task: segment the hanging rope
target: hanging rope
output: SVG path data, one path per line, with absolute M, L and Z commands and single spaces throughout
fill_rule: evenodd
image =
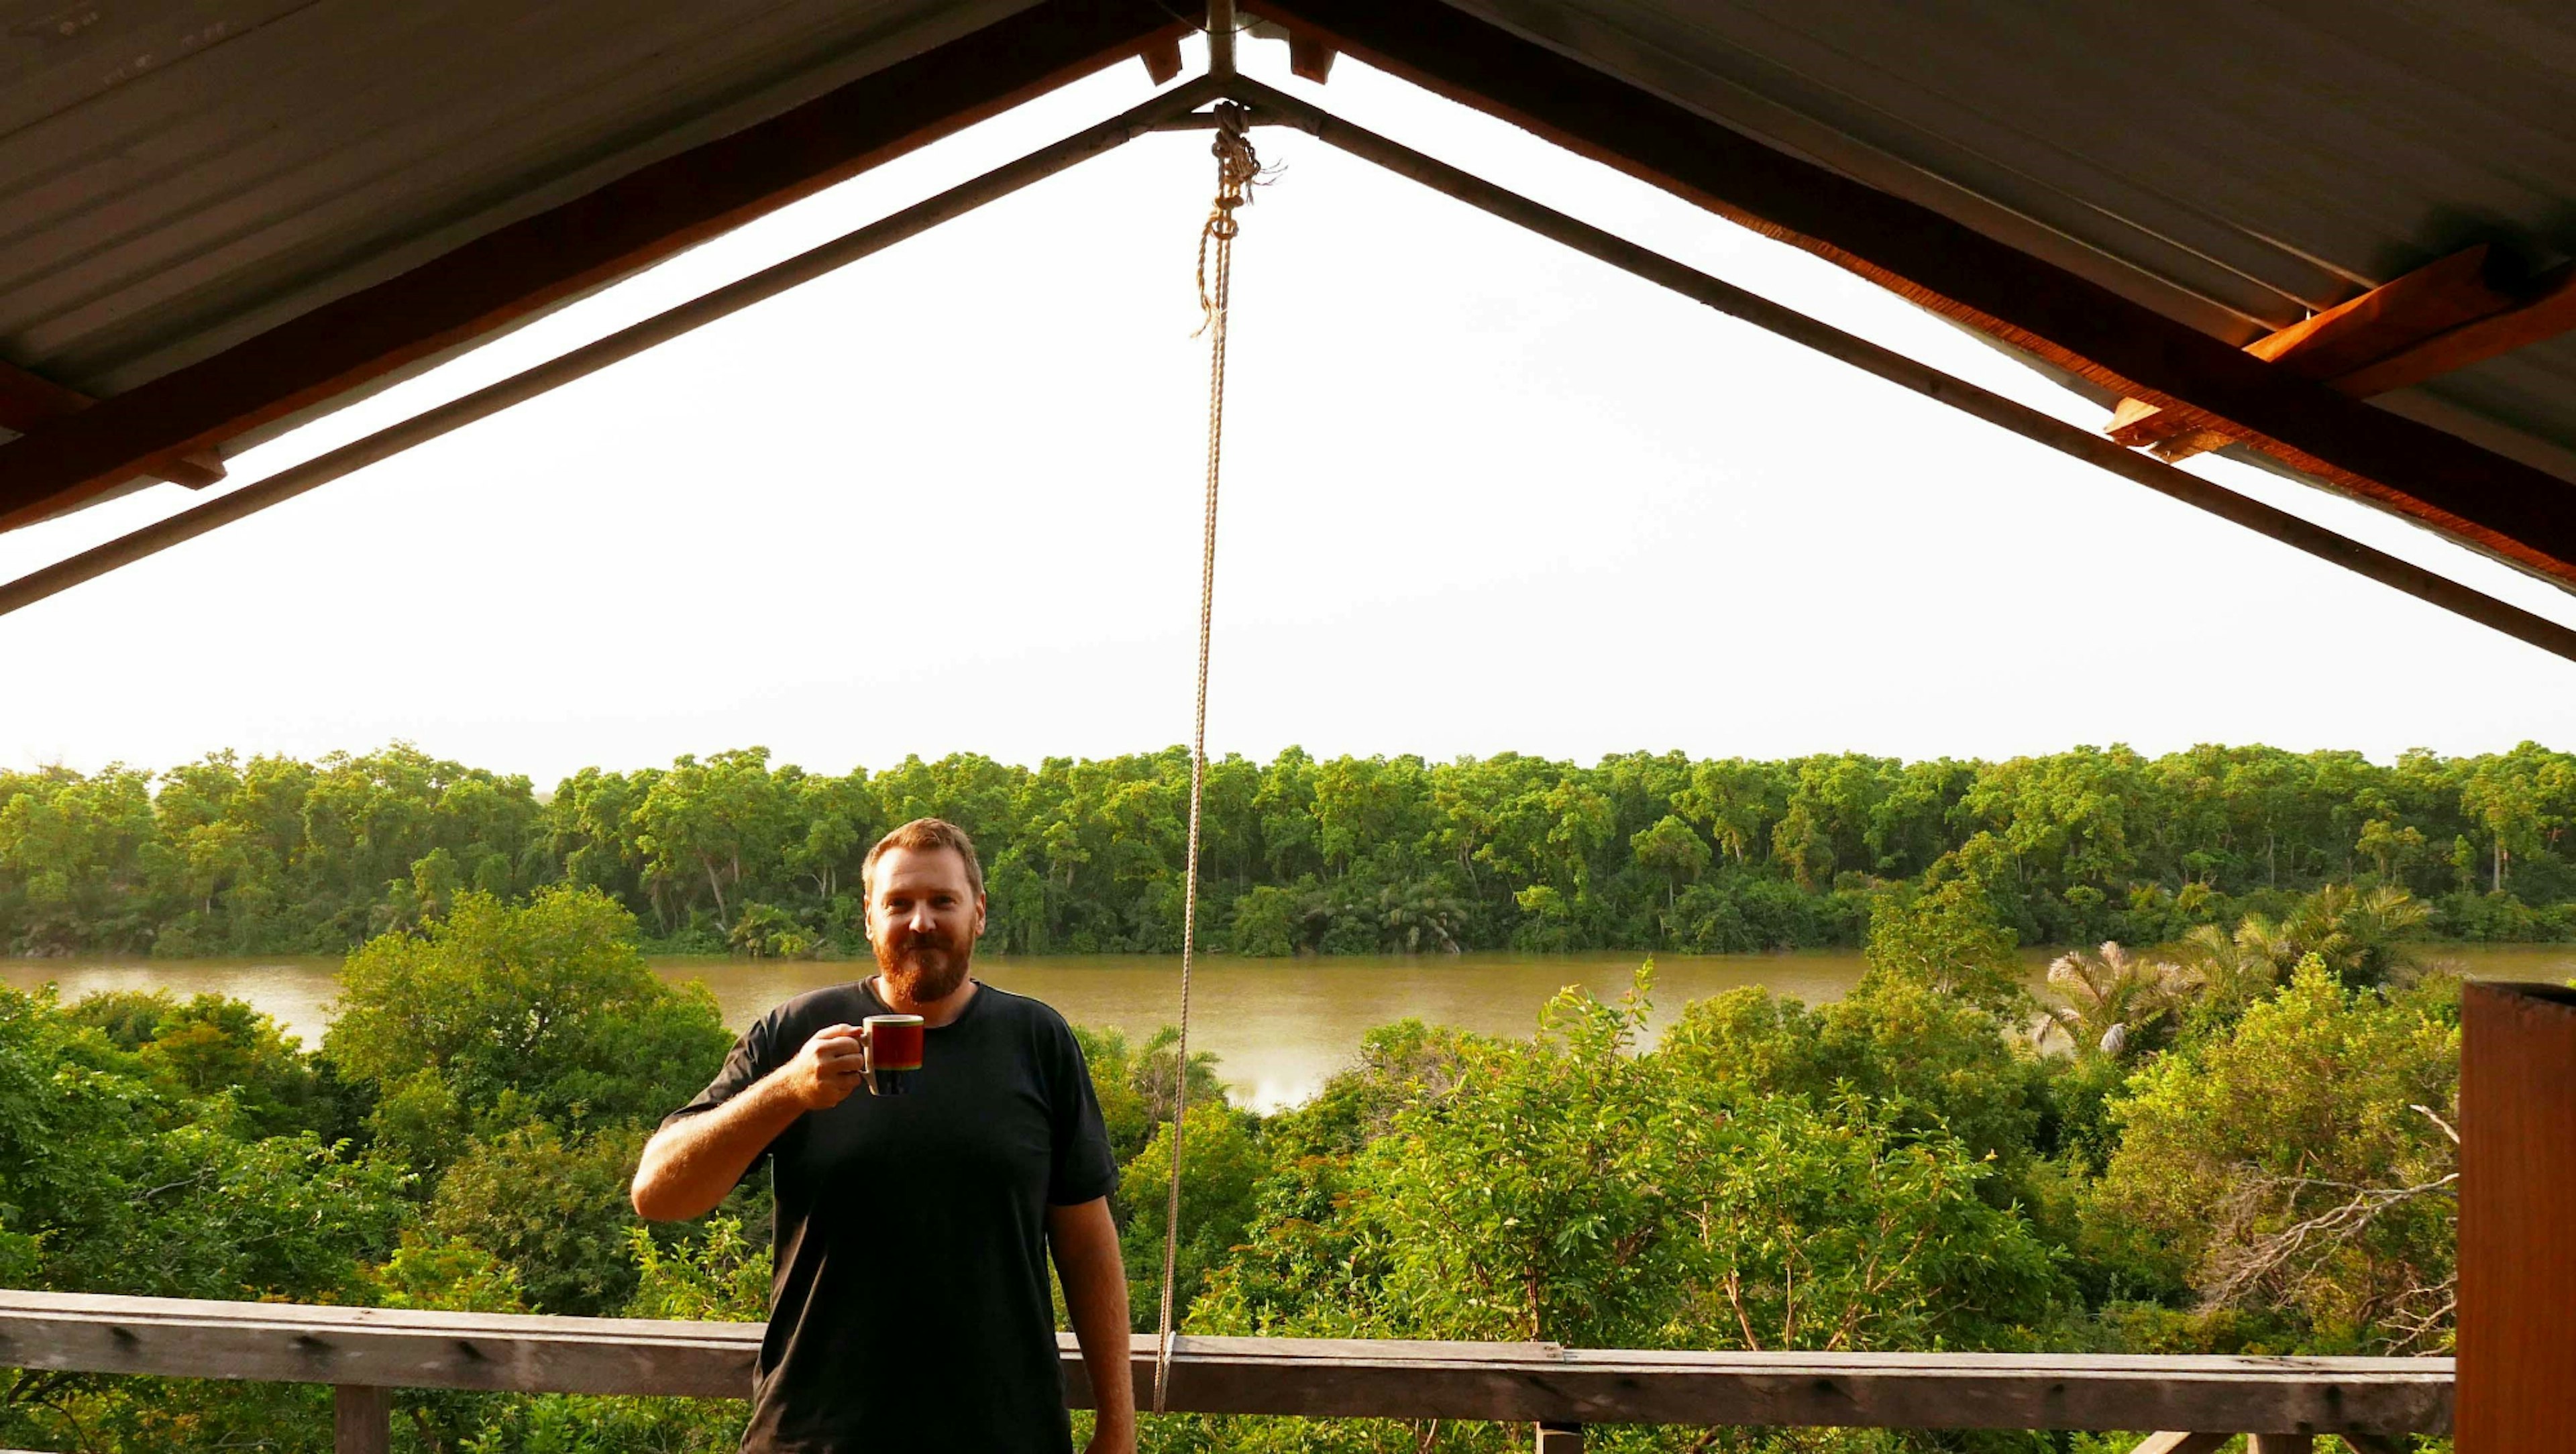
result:
M 1165 1413 L 1174 1332 L 1175 1276 L 1180 1214 L 1183 1131 L 1187 1108 L 1191 975 L 1195 952 L 1213 591 L 1223 426 L 1232 245 L 1240 229 L 1235 212 L 1249 201 L 1248 188 L 1261 178 L 1259 162 L 1249 138 L 1249 115 L 1242 107 L 1222 102 L 1216 109 L 1218 128 L 1212 150 L 1218 162 L 1218 191 L 1200 237 L 1198 281 L 1204 317 L 1199 332 L 1210 337 L 1210 375 L 1195 703 L 1186 855 L 1184 925 L 1170 1173 L 1152 1412 Z

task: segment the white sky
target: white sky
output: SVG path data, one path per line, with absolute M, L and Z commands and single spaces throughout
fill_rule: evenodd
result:
M 1246 215 L 1238 262 L 1210 750 L 1596 756 L 1635 748 L 1774 757 L 1823 750 L 1996 757 L 2119 740 L 2156 752 L 2203 740 L 2464 753 L 2576 739 L 2576 667 L 1760 333 L 1286 131 L 1262 132 L 1263 155 L 1286 169 Z M 407 739 L 435 753 L 552 782 L 584 764 L 631 768 L 753 742 L 820 771 L 969 749 L 1014 761 L 1152 749 L 1188 735 L 1205 368 L 1191 268 L 1213 172 L 1203 135 L 1157 135 L 669 346 L 1 621 L 0 765 L 170 765 L 219 747 L 310 755 Z M 2090 428 L 2101 412 L 1865 282 L 1345 59 L 1321 91 L 1287 81 L 1282 46 L 1252 43 L 1246 69 L 1598 224 Z M 1149 87 L 1130 63 L 814 198 L 230 464 L 246 482 L 815 244 L 1142 99 Z M 2219 460 L 2191 468 L 2565 621 L 2576 601 L 2384 516 Z M 0 538 L 0 575 L 13 576 L 195 502 L 170 486 Z

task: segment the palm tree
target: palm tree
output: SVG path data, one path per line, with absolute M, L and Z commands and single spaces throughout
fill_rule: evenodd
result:
M 2284 979 L 2301 958 L 2314 953 L 2335 976 L 2351 985 L 2379 985 L 2405 961 L 2401 944 L 2416 935 L 2430 919 L 2430 906 L 2400 887 L 2381 886 L 2362 893 L 2347 885 L 2329 885 L 2303 899 L 2277 921 L 2263 914 L 2248 914 L 2232 935 L 2212 925 L 2198 926 L 2184 937 L 2181 954 L 2223 1000 L 2246 1004 Z
M 1459 937 L 1471 908 L 1465 901 L 1441 893 L 1436 886 L 1419 882 L 1380 891 L 1376 905 L 1383 945 L 1407 954 L 1431 949 L 1450 954 L 1460 953 Z
M 2116 1059 L 2167 1026 L 2202 982 L 2198 975 L 2178 964 L 2136 956 L 2115 941 L 2105 941 L 2096 952 L 2076 950 L 2061 956 L 2049 966 L 2048 981 L 2067 1001 L 2048 1010 L 2051 1018 L 2069 1037 L 2080 1054 L 2089 1048 Z

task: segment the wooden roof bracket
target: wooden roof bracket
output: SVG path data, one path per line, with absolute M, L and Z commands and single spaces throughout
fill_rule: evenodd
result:
M 2247 345 L 2246 353 L 2359 399 L 2407 387 L 2576 328 L 2576 265 L 2562 265 L 2534 280 L 2513 278 L 2497 250 L 2481 243 L 2409 272 L 2395 280 Z M 2151 447 L 2169 462 L 2242 441 L 2261 448 L 2264 441 L 2192 411 L 2165 409 L 2138 399 L 2124 400 L 2105 432 L 2123 445 Z
M 90 396 L 5 361 L 0 361 L 0 427 L 23 434 L 50 420 L 86 410 L 98 402 Z M 226 479 L 226 469 L 213 450 L 207 449 L 153 462 L 141 472 L 153 478 L 192 489 L 204 489 Z

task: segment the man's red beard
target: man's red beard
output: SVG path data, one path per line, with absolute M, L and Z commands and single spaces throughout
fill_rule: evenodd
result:
M 972 949 L 972 939 L 913 934 L 907 931 L 889 935 L 871 947 L 885 981 L 913 1003 L 930 1003 L 945 999 L 963 984 L 968 975 Z

